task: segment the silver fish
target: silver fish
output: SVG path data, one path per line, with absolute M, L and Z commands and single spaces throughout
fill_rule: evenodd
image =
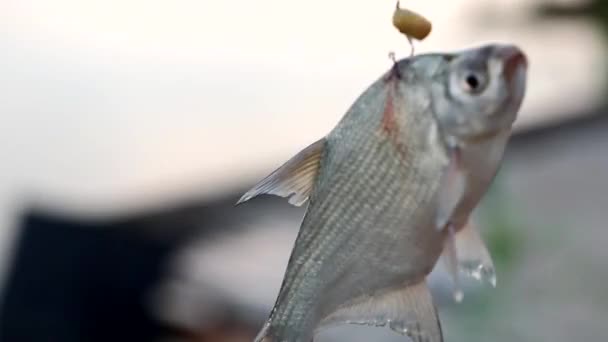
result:
M 478 233 L 467 224 L 469 217 L 496 174 L 525 92 L 527 61 L 521 50 L 515 46 L 492 44 L 453 53 L 420 55 L 400 60 L 359 97 L 336 127 L 326 136 L 306 148 L 255 186 L 240 199 L 241 203 L 261 194 L 272 194 L 285 197 L 294 205 L 309 204 L 292 252 L 277 301 L 256 342 L 310 342 L 319 329 L 345 323 L 388 327 L 417 341 L 434 342 L 443 341 L 439 320 L 425 279 L 443 253 L 455 283 L 455 296 L 459 300 L 458 270 L 464 270 L 477 277 L 484 273 L 494 282 L 492 261 Z

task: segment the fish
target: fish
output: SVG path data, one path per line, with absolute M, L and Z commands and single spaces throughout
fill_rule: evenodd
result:
M 307 205 L 275 305 L 254 342 L 310 342 L 320 330 L 343 324 L 384 326 L 417 342 L 441 342 L 443 338 L 439 316 L 425 280 L 440 258 L 445 261 L 455 285 L 455 297 L 459 297 L 459 271 L 496 283 L 491 258 L 477 231 L 470 222 L 471 213 L 487 190 L 498 170 L 525 93 L 528 63 L 525 53 L 515 45 L 503 43 L 489 43 L 453 52 L 420 54 L 397 61 L 358 97 L 333 130 L 298 153 L 243 195 L 236 204 L 241 204 L 263 194 L 285 197 L 293 205 Z

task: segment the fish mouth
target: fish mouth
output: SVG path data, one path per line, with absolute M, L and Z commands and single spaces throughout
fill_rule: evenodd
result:
M 517 82 L 520 74 L 525 72 L 528 66 L 528 60 L 526 56 L 521 49 L 515 46 L 511 45 L 505 45 L 498 48 L 496 52 L 497 57 L 502 61 L 503 65 L 503 73 L 508 83 L 514 87 L 518 86 Z

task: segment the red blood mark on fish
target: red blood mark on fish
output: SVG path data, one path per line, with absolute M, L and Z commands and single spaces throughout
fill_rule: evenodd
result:
M 395 82 L 389 81 L 391 83 L 387 92 L 383 114 L 382 119 L 382 127 L 386 134 L 390 136 L 396 135 L 398 128 L 395 113 L 394 102 Z
M 393 61 L 393 66 L 387 77 L 385 78 L 385 82 L 388 88 L 385 103 L 382 120 L 382 127 L 388 136 L 395 138 L 398 132 L 398 123 L 397 123 L 394 105 L 394 96 L 397 89 L 398 82 L 401 78 L 398 62 L 395 59 L 394 53 L 390 53 L 389 56 Z
M 387 86 L 388 87 L 386 96 L 384 109 L 382 117 L 381 126 L 382 131 L 394 145 L 400 153 L 400 154 L 405 155 L 406 149 L 399 137 L 399 124 L 397 120 L 396 114 L 394 97 L 397 91 L 398 81 L 400 79 L 400 75 L 396 64 L 386 80 Z

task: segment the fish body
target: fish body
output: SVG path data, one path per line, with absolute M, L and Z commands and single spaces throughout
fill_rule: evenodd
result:
M 458 53 L 420 55 L 402 60 L 370 86 L 355 102 L 333 131 L 297 155 L 243 196 L 240 203 L 264 193 L 288 197 L 293 204 L 309 203 L 292 252 L 278 298 L 269 319 L 256 340 L 262 342 L 310 342 L 320 328 L 346 323 L 386 326 L 417 341 L 443 341 L 440 324 L 425 281 L 442 253 L 457 272 L 459 258 L 457 236 L 467 225 L 469 215 L 477 204 L 496 173 L 524 92 L 526 59 L 518 48 L 508 45 L 488 45 Z M 481 265 L 485 256 L 467 253 Z

